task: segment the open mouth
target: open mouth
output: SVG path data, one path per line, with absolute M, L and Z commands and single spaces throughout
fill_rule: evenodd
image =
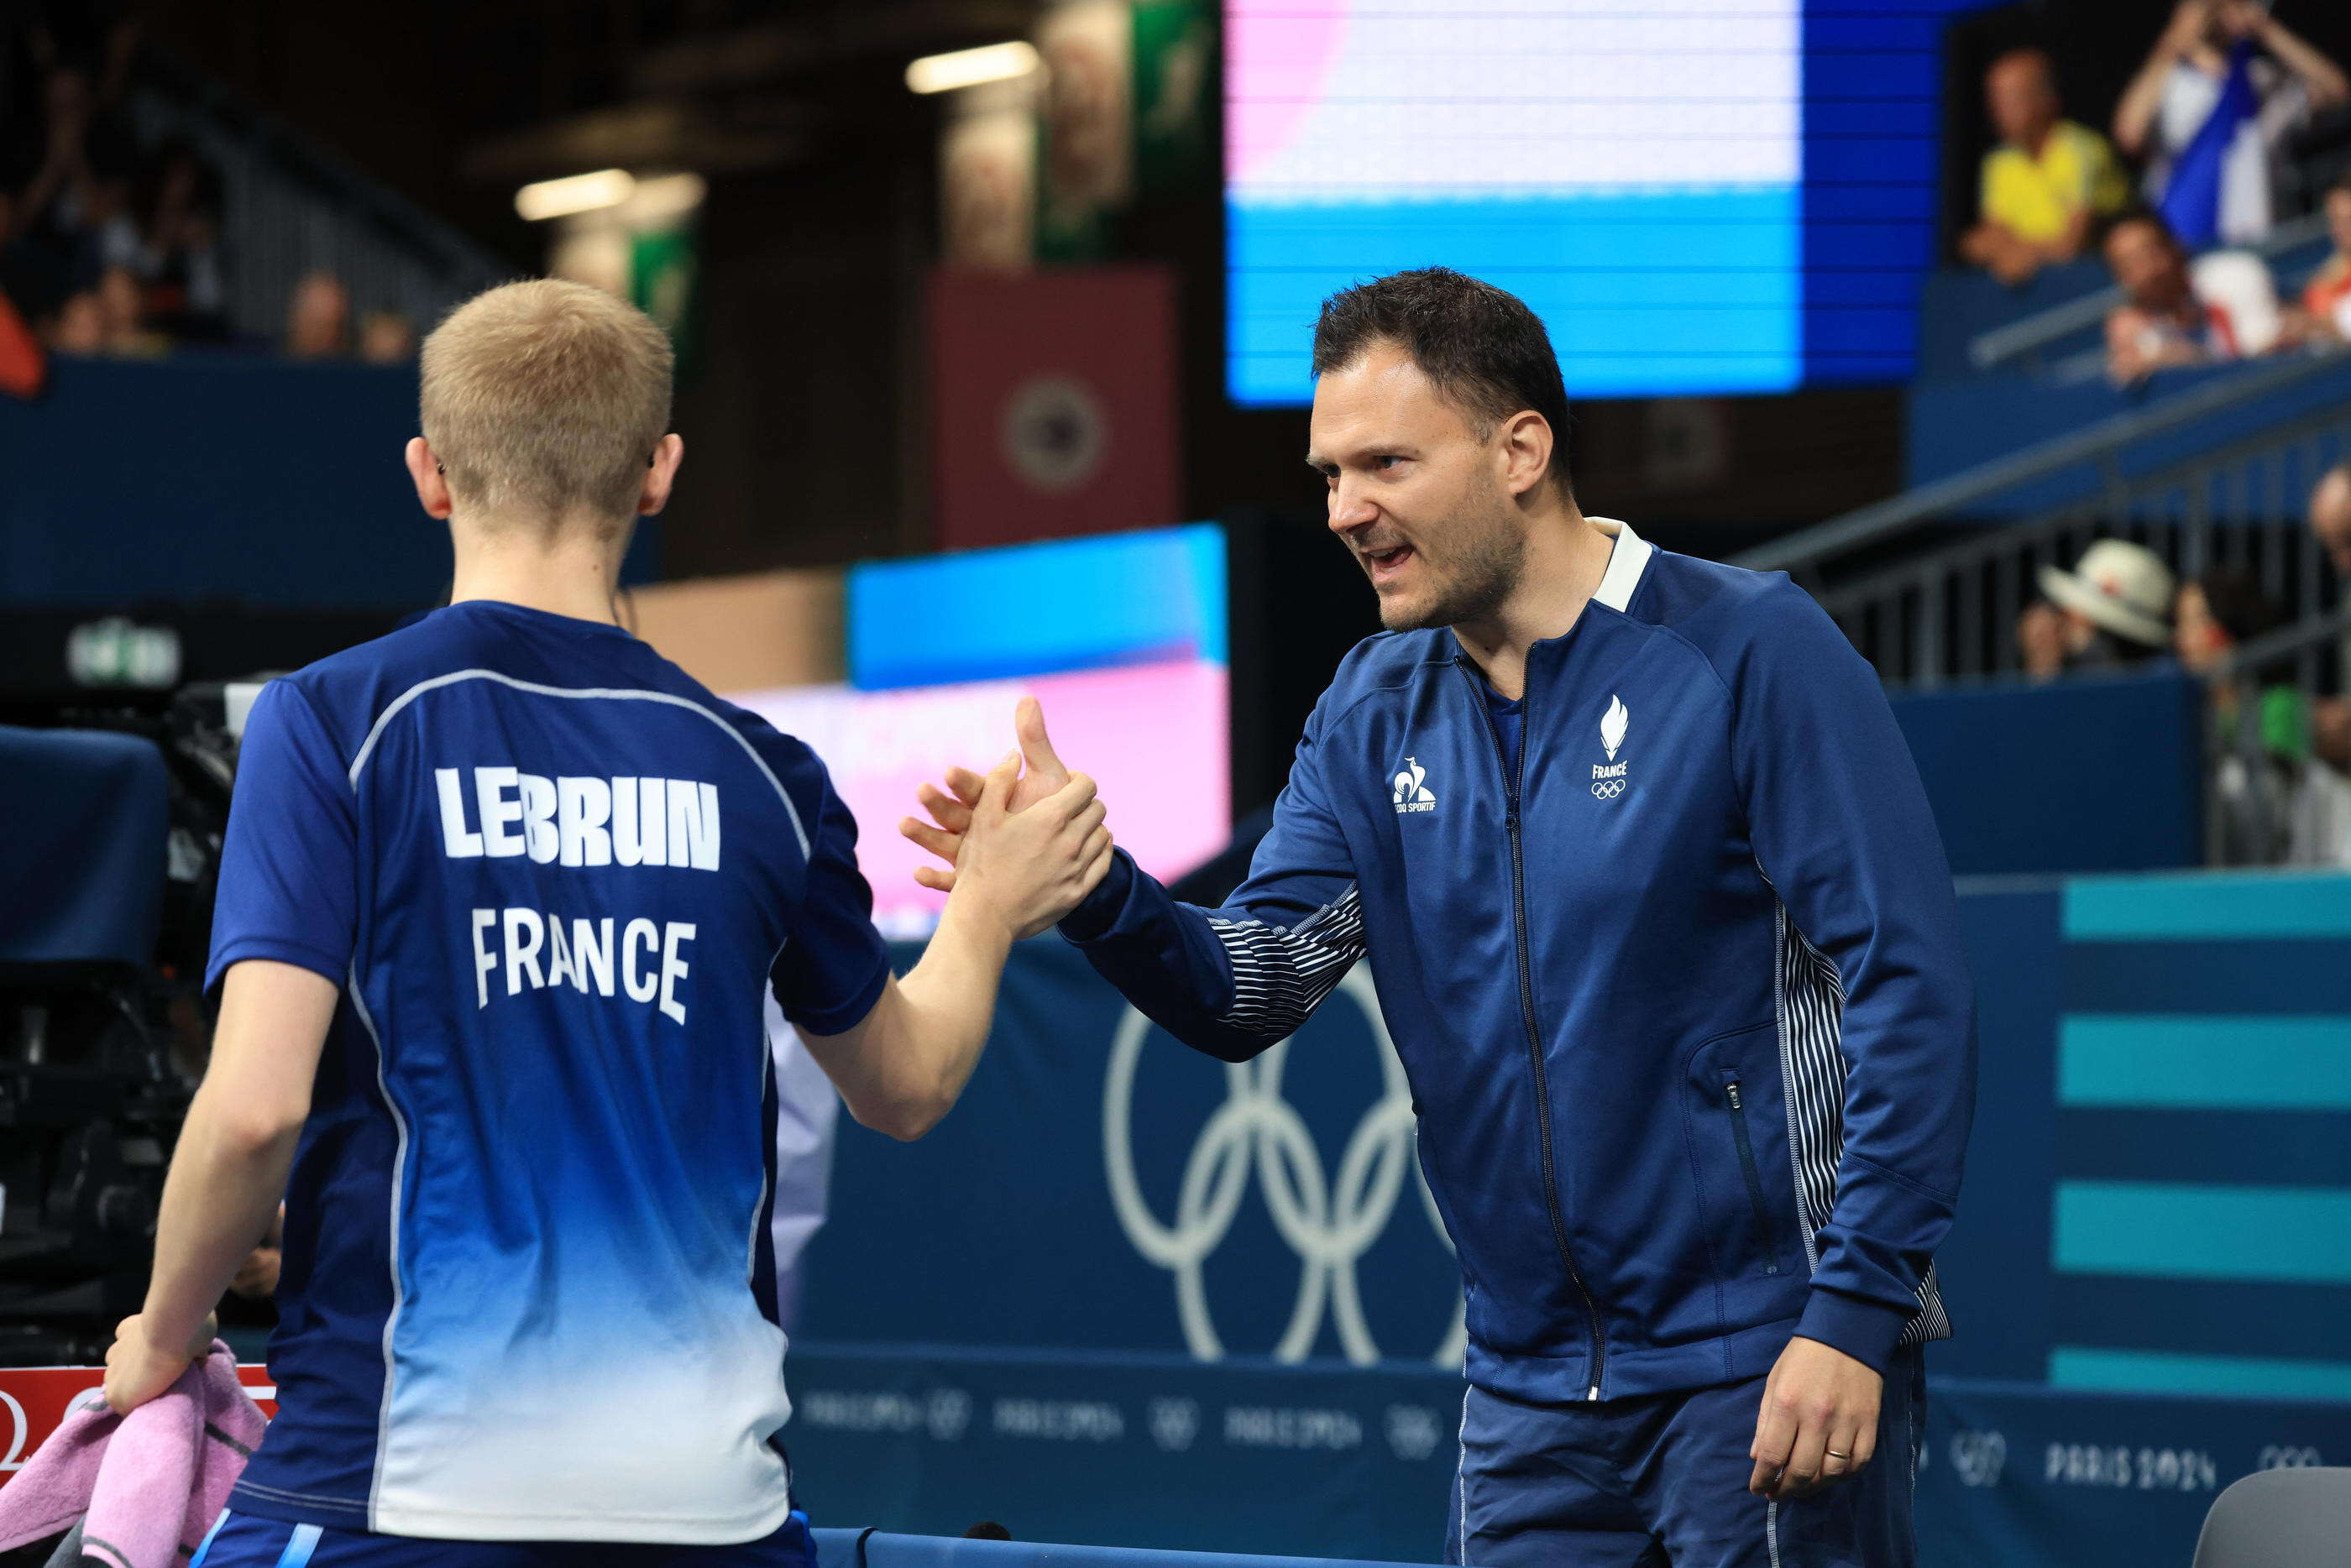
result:
M 1375 582 L 1393 576 L 1416 554 L 1410 545 L 1399 545 L 1388 549 L 1364 552 L 1364 557 Z

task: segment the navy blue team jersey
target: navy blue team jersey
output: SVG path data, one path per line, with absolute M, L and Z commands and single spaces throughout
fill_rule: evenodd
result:
M 234 1494 L 236 1511 L 284 1521 L 444 1539 L 734 1542 L 768 1536 L 791 1511 L 785 1461 L 770 1440 L 789 1414 L 768 1239 L 775 1102 L 760 988 L 806 1033 L 838 1033 L 865 1017 L 889 973 L 854 853 L 854 824 L 810 749 L 719 700 L 619 628 L 476 600 L 267 684 L 249 718 L 221 877 L 209 985 L 240 960 L 277 960 L 327 975 L 343 988 L 289 1183 L 278 1328 L 268 1353 L 281 1412 Z

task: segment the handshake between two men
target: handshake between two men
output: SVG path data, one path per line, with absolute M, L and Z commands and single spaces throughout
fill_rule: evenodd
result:
M 1017 923 L 1020 937 L 1032 936 L 1059 921 L 1099 885 L 1111 865 L 1113 838 L 1103 821 L 1106 810 L 1088 775 L 1071 774 L 1058 757 L 1048 736 L 1040 702 L 1034 696 L 1021 698 L 1015 713 L 1019 748 L 986 776 L 961 766 L 946 769 L 944 787 L 925 782 L 916 795 L 931 821 L 907 816 L 898 826 L 902 835 L 943 862 L 943 867 L 918 867 L 913 874 L 919 884 L 952 895 L 960 882 L 1001 877 L 1015 870 L 1008 862 L 1026 855 L 1061 853 L 1070 863 L 1052 882 L 1050 897 L 1058 909 L 1040 921 L 1032 914 Z M 1041 805 L 1054 822 L 1069 822 L 1071 833 L 1025 832 L 1008 831 L 1008 820 Z

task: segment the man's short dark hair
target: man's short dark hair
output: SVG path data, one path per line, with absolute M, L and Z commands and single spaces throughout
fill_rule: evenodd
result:
M 1461 411 L 1483 439 L 1510 416 L 1530 409 L 1548 421 L 1554 438 L 1548 472 L 1562 496 L 1573 497 L 1568 454 L 1569 404 L 1555 353 L 1541 319 L 1516 296 L 1447 267 L 1430 267 L 1393 274 L 1339 292 L 1324 301 L 1314 334 L 1311 368 L 1316 378 L 1353 363 L 1377 344 L 1394 343 L 1406 353 L 1439 393 Z

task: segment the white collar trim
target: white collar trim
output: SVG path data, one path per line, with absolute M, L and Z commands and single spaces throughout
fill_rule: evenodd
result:
M 1610 560 L 1594 597 L 1596 601 L 1619 613 L 1625 612 L 1655 550 L 1627 524 L 1618 520 L 1595 517 L 1586 519 L 1602 532 L 1614 538 Z

